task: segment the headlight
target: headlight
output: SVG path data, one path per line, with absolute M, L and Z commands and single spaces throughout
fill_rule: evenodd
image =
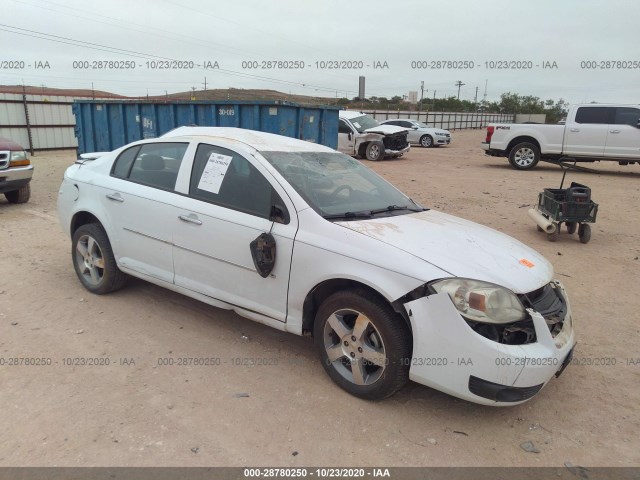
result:
M 10 158 L 10 167 L 22 166 L 26 166 L 31 165 L 27 155 L 26 151 L 12 151 Z
M 480 322 L 498 324 L 510 323 L 522 320 L 527 316 L 522 304 L 514 293 L 503 287 L 483 281 L 458 278 L 449 278 L 430 283 L 430 287 L 438 293 L 447 293 L 458 311 L 467 319 Z

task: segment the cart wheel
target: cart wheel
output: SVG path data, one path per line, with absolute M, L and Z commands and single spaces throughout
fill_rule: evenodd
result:
M 589 242 L 591 237 L 591 230 L 590 225 L 586 224 L 580 224 L 578 231 L 579 238 L 581 243 L 585 244 Z
M 547 234 L 547 239 L 551 242 L 555 242 L 558 240 L 560 232 L 560 230 L 559 225 L 554 232 L 550 233 Z
M 577 222 L 566 222 L 565 224 L 567 232 L 570 234 L 574 234 L 576 232 L 577 228 Z
M 536 225 L 537 230 L 538 232 L 542 232 L 544 230 L 538 225 Z

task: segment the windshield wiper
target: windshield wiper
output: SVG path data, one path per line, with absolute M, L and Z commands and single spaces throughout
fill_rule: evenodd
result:
M 348 212 L 336 214 L 331 214 L 323 215 L 323 218 L 328 219 L 346 219 L 367 218 L 371 218 L 371 213 L 367 211 L 360 212 Z
M 372 215 L 389 212 L 393 211 L 406 210 L 414 212 L 418 212 L 425 211 L 425 209 L 421 207 L 400 206 L 396 205 L 390 205 L 386 207 L 379 209 L 371 210 L 369 213 Z

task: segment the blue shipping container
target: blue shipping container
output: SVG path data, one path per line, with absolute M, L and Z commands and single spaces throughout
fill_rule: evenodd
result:
M 133 141 L 160 136 L 176 127 L 193 125 L 204 126 L 238 127 L 283 135 L 325 145 L 337 149 L 338 127 L 338 107 L 322 106 L 304 106 L 293 103 L 274 101 L 204 101 L 163 103 L 118 101 L 91 101 L 75 101 L 72 107 L 76 120 L 75 134 L 78 140 L 78 153 L 114 150 Z

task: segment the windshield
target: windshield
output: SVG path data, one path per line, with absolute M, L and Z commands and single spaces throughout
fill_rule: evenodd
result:
M 420 206 L 375 173 L 355 159 L 337 152 L 260 152 L 304 199 L 313 209 L 326 218 L 359 218 L 377 215 L 394 215 L 424 210 Z
M 366 130 L 370 128 L 376 127 L 380 125 L 374 118 L 369 115 L 364 115 L 350 119 L 350 121 L 359 133 L 363 133 L 365 129 Z

